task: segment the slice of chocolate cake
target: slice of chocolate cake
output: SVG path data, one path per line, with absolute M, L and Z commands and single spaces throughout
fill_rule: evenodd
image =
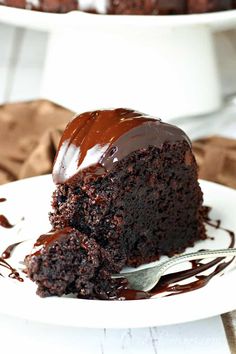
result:
M 78 116 L 68 124 L 60 142 L 53 170 L 53 179 L 57 186 L 53 196 L 53 211 L 49 217 L 54 229 L 59 231 L 65 228 L 73 228 L 72 239 L 84 237 L 92 244 L 91 248 L 99 250 L 99 257 L 95 256 L 96 269 L 107 274 L 108 279 L 111 273 L 119 272 L 124 265 L 135 266 L 157 260 L 162 255 L 173 255 L 181 252 L 198 240 L 206 237 L 201 210 L 202 206 L 202 194 L 197 179 L 197 166 L 191 150 L 191 144 L 185 133 L 176 127 L 133 110 L 123 109 L 86 112 Z M 30 278 L 36 281 L 39 286 L 39 294 L 44 295 L 51 294 L 62 295 L 63 290 L 44 279 L 44 275 L 54 273 L 53 263 L 41 260 L 42 252 L 34 252 L 27 261 Z M 81 290 L 77 291 L 70 281 L 73 271 L 69 271 L 68 284 L 62 285 L 66 294 L 69 289 L 81 297 Z M 65 259 L 86 252 L 79 241 L 75 252 L 66 251 Z M 50 249 L 46 244 L 42 247 L 44 259 L 50 259 Z M 60 256 L 60 240 L 58 240 L 58 270 L 63 273 Z M 80 269 L 74 277 L 80 282 Z M 91 271 L 91 278 L 97 272 Z M 82 263 L 87 263 L 86 256 Z M 66 280 L 67 267 L 64 271 Z M 93 291 L 88 296 L 94 297 Z M 54 279 L 51 274 L 49 279 Z M 57 256 L 55 251 L 55 263 Z

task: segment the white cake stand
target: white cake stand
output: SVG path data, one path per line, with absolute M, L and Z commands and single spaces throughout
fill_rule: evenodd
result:
M 221 87 L 214 45 L 214 33 L 225 30 L 236 28 L 236 10 L 198 15 L 164 16 L 132 16 L 94 15 L 76 11 L 65 14 L 53 14 L 34 12 L 0 6 L 0 21 L 30 28 L 49 32 L 49 40 L 41 88 L 41 95 L 77 111 L 82 111 L 102 107 L 133 107 L 142 111 L 167 118 L 190 116 L 204 114 L 218 110 L 222 105 L 222 98 Z

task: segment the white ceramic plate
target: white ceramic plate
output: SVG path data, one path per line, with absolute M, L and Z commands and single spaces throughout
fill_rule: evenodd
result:
M 82 327 L 101 328 L 105 327 L 110 328 L 139 327 L 165 325 L 201 319 L 236 309 L 235 285 L 236 279 L 236 269 L 231 268 L 223 276 L 213 278 L 209 284 L 203 288 L 187 293 L 175 296 L 144 300 L 124 301 L 114 301 L 84 300 L 65 297 L 61 298 L 54 297 L 42 299 L 35 294 L 36 286 L 26 278 L 23 283 L 7 278 L 0 277 L 0 312 L 20 317 L 42 322 Z M 17 225 L 12 229 L 7 229 L 0 227 L 0 252 L 8 245 L 22 239 L 35 239 L 42 233 L 50 229 L 48 218 L 51 194 L 54 187 L 51 180 L 51 176 L 44 176 L 24 180 L 0 186 L 0 197 L 4 197 L 8 200 L 0 205 L 0 213 L 8 217 L 9 221 Z M 236 231 L 236 221 L 235 217 L 236 203 L 236 191 L 210 182 L 200 181 L 205 197 L 205 204 L 214 207 L 211 215 L 213 219 L 221 219 L 224 227 Z M 212 229 L 208 233 L 215 239 L 198 242 L 195 247 L 186 251 L 191 251 L 206 248 L 216 248 L 229 247 L 229 236 L 225 232 Z M 9 260 L 10 265 L 18 266 L 32 247 L 33 240 L 20 245 Z M 23 216 L 25 221 L 20 221 Z
M 15 7 L 0 6 L 0 21 L 11 24 L 41 30 L 50 30 L 70 28 L 78 28 L 87 26 L 92 27 L 108 26 L 110 28 L 113 26 L 125 26 L 125 25 L 137 27 L 169 27 L 199 25 L 206 25 L 214 30 L 221 30 L 234 28 L 236 24 L 236 11 L 234 10 L 220 12 L 201 14 L 166 16 L 152 16 L 104 15 L 96 15 L 78 11 L 74 11 L 64 14 L 45 13 L 14 8 Z

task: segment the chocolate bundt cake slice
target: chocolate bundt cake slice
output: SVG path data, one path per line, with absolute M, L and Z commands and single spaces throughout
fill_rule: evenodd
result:
M 118 272 L 126 265 L 136 266 L 156 260 L 162 255 L 173 255 L 181 252 L 198 240 L 206 237 L 201 210 L 202 206 L 202 195 L 197 178 L 197 166 L 191 150 L 191 144 L 185 133 L 176 127 L 133 110 L 123 109 L 116 109 L 83 113 L 68 124 L 62 137 L 54 164 L 53 177 L 56 187 L 52 203 L 53 210 L 49 218 L 54 230 L 73 228 L 73 238 L 84 236 L 99 253 L 95 274 L 105 272 L 107 283 L 111 273 Z M 30 278 L 38 282 L 40 295 L 51 294 L 61 295 L 56 286 L 50 291 L 51 284 L 46 281 L 41 282 L 40 274 L 50 274 L 54 272 L 50 262 L 40 262 L 41 255 L 33 253 L 27 261 Z M 82 293 L 69 283 L 64 289 L 72 289 L 79 297 Z M 62 272 L 60 256 L 60 251 L 58 257 L 58 267 Z M 76 253 L 85 252 L 78 244 Z M 46 256 L 48 247 L 42 247 Z M 103 292 L 109 293 L 108 284 Z M 94 291 L 91 292 L 87 297 L 94 297 Z M 66 257 L 70 257 L 69 250 Z M 80 277 L 78 269 L 78 283 Z

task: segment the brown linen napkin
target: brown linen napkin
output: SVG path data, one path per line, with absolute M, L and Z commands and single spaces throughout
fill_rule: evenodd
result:
M 53 160 L 60 137 L 65 126 L 72 117 L 74 113 L 60 106 L 45 100 L 39 100 L 30 102 L 0 105 L 0 184 L 23 178 L 49 173 L 51 172 Z
M 215 182 L 226 185 L 233 188 L 236 188 L 236 140 L 226 138 L 217 136 L 207 138 L 203 139 L 193 142 L 193 150 L 199 166 L 199 176 L 200 178 Z

